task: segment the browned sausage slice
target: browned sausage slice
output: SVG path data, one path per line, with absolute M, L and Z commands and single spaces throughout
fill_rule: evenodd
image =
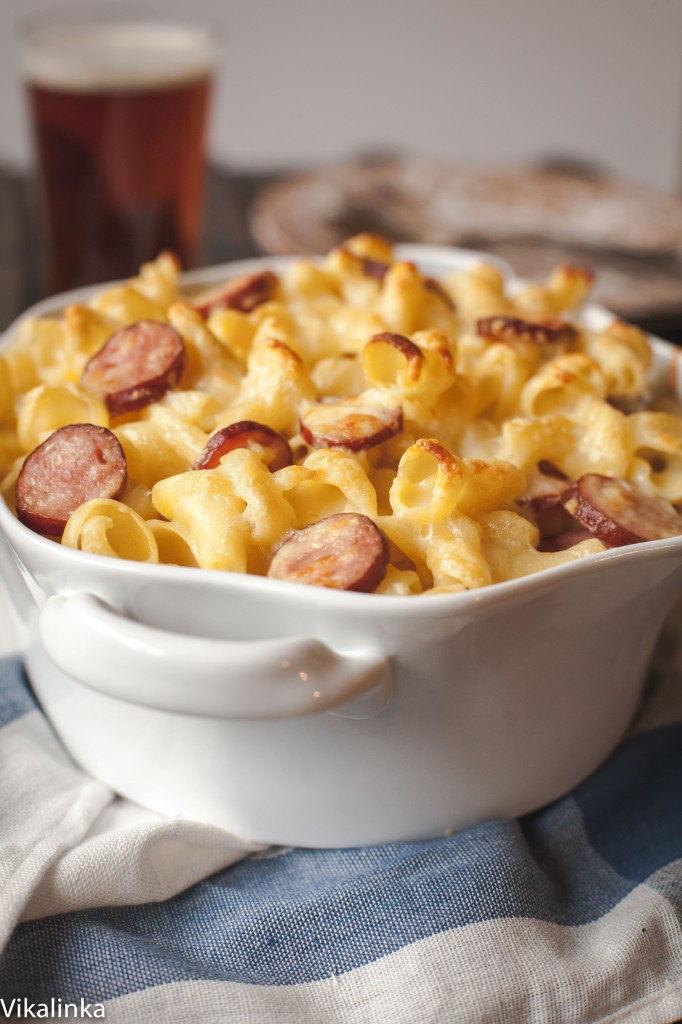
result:
M 192 303 L 199 313 L 206 318 L 216 309 L 231 309 L 246 313 L 250 312 L 258 306 L 275 298 L 278 286 L 278 278 L 271 270 L 266 270 L 241 276 L 218 286 L 206 290 L 195 296 Z
M 83 386 L 104 398 L 109 409 L 114 415 L 139 409 L 161 399 L 168 390 L 177 384 L 184 366 L 185 349 L 181 335 L 170 325 L 150 320 L 141 320 L 116 332 L 86 364 L 81 381 Z
M 557 319 L 547 318 L 540 321 L 528 321 L 520 318 L 504 315 L 498 315 L 476 320 L 476 330 L 480 336 L 492 341 L 501 342 L 527 341 L 540 345 L 561 343 L 572 345 L 577 339 L 577 331 L 571 324 Z
M 427 291 L 434 295 L 451 311 L 455 311 L 455 304 L 452 298 L 441 283 L 441 282 L 434 278 L 428 277 L 424 279 L 424 286 Z
M 593 538 L 593 533 L 588 530 L 582 529 L 576 529 L 563 532 L 541 540 L 538 546 L 538 551 L 549 552 L 557 552 L 566 550 L 586 540 Z
M 367 276 L 382 282 L 391 265 L 383 261 L 368 257 L 362 257 L 361 262 L 363 273 Z
M 563 506 L 562 499 L 571 481 L 554 467 L 547 463 L 538 463 L 539 473 L 532 476 L 527 490 L 515 499 L 517 506 L 531 508 L 541 537 L 540 550 L 562 550 L 543 546 L 544 542 L 558 535 L 571 531 L 576 524 Z
M 259 448 L 263 450 L 268 468 L 273 472 L 291 464 L 292 454 L 289 444 L 284 437 L 266 425 L 253 421 L 239 421 L 219 430 L 210 437 L 206 445 L 195 461 L 193 469 L 211 469 L 218 466 L 222 457 L 232 450 L 239 448 Z
M 682 517 L 672 505 L 663 499 L 646 495 L 627 482 L 597 474 L 585 474 L 567 490 L 562 497 L 562 505 L 578 522 L 606 544 L 612 547 L 675 536 L 682 534 Z
M 561 506 L 563 496 L 567 489 L 569 482 L 566 477 L 551 476 L 547 474 L 539 474 L 532 479 L 531 484 L 525 492 L 516 498 L 516 504 L 522 507 L 530 506 L 536 513 L 556 508 Z
M 301 433 L 306 442 L 316 448 L 343 448 L 350 451 L 358 451 L 370 448 L 388 439 L 402 429 L 402 409 L 381 406 L 373 407 L 364 404 L 361 397 L 357 399 L 348 399 L 320 404 L 309 409 L 301 419 Z
M 356 513 L 339 513 L 321 520 L 293 534 L 275 553 L 268 572 L 268 577 L 337 589 L 360 592 L 372 592 L 384 577 L 389 555 L 389 547 L 385 537 L 369 517 Z
M 99 498 L 118 498 L 124 489 L 127 481 L 126 457 L 116 436 L 106 428 L 87 423 L 69 425 L 56 430 L 26 458 L 16 483 L 16 507 L 18 518 L 26 525 L 37 532 L 60 537 L 71 513 L 88 500 Z

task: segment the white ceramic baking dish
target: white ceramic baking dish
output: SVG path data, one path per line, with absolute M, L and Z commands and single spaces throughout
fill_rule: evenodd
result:
M 634 714 L 655 640 L 668 609 L 682 589 L 682 537 L 612 550 L 540 574 L 462 594 L 400 597 L 340 592 L 239 574 L 113 560 L 67 549 L 24 528 L 2 502 L 0 516 L 6 576 L 30 623 L 27 669 L 38 698 L 74 759 L 121 794 L 163 813 L 210 822 L 259 842 L 317 846 L 348 846 L 440 835 L 492 817 L 521 815 L 568 791 L 605 759 L 624 734 Z M 472 263 L 478 256 L 451 250 L 404 246 L 400 253 L 436 275 Z M 263 265 L 281 267 L 282 259 L 235 264 L 187 276 L 190 282 L 205 284 Z M 654 339 L 656 379 L 663 380 L 677 354 L 673 347 Z M 31 314 L 58 311 L 66 301 L 59 297 L 33 308 Z M 609 314 L 592 307 L 588 316 L 601 321 Z

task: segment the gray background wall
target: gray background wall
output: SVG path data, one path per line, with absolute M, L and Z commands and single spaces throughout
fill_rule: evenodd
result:
M 682 185 L 682 0 L 363 0 L 191 0 L 191 16 L 211 15 L 226 27 L 227 37 L 210 139 L 213 158 L 220 164 L 253 169 L 308 166 L 369 150 L 389 150 L 461 158 L 520 160 L 553 154 L 567 154 L 595 162 L 634 179 L 671 189 Z M 23 167 L 29 162 L 30 144 L 14 52 L 15 29 L 24 17 L 65 6 L 52 0 L 0 0 L 0 162 Z M 163 11 L 187 12 L 188 0 L 166 0 Z M 92 0 L 83 7 L 107 7 L 107 0 Z

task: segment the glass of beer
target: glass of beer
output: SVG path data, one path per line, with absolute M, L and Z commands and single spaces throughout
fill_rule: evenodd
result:
M 116 16 L 109 7 L 101 13 L 48 15 L 23 26 L 19 56 L 27 89 L 35 141 L 42 226 L 47 252 L 49 291 L 59 291 L 79 285 L 129 276 L 164 249 L 175 251 L 184 267 L 196 261 L 201 228 L 207 124 L 214 75 L 220 55 L 220 36 L 212 26 L 139 13 Z

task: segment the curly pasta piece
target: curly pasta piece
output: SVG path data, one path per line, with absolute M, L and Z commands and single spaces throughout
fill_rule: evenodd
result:
M 645 494 L 662 497 L 673 503 L 682 503 L 682 422 L 678 417 L 662 412 L 640 412 L 626 417 L 625 426 L 631 452 L 631 457 L 627 472 L 627 479 L 638 486 Z
M 94 297 L 91 301 L 91 308 L 109 320 L 117 327 L 123 326 L 139 320 L 153 320 L 161 322 L 167 322 L 167 308 L 160 302 L 147 296 L 135 288 L 132 282 L 125 285 L 111 287 Z
M 494 343 L 487 346 L 476 360 L 468 376 L 472 386 L 473 398 L 473 415 L 486 417 L 499 422 L 516 413 L 521 403 L 521 397 L 524 387 L 537 366 L 535 359 L 530 362 L 525 353 L 500 343 Z
M 170 307 L 168 311 L 168 320 L 181 336 L 185 347 L 185 366 L 182 379 L 183 386 L 204 391 L 218 400 L 221 404 L 232 399 L 238 390 L 241 373 L 239 366 L 226 347 L 219 342 L 207 326 L 201 314 L 188 304 L 180 302 Z
M 584 401 L 574 428 L 575 443 L 572 449 L 564 453 L 556 463 L 567 476 L 576 479 L 585 473 L 592 472 L 609 476 L 622 477 L 626 474 L 629 458 L 626 417 L 619 411 L 606 402 L 595 400 Z
M 207 320 L 207 327 L 215 339 L 225 346 L 231 357 L 238 362 L 241 367 L 245 366 L 250 348 L 256 331 L 256 326 L 249 315 L 241 311 L 227 308 L 220 308 L 212 311 Z
M 652 363 L 652 353 L 644 333 L 635 326 L 616 320 L 601 332 L 587 332 L 585 336 L 585 350 L 599 365 L 604 376 L 607 394 L 615 398 L 630 398 L 642 395 L 647 388 L 647 373 Z
M 322 449 L 311 452 L 304 460 L 302 465 L 287 467 L 271 475 L 293 509 L 296 517 L 296 528 L 299 529 L 327 516 L 342 512 L 357 512 L 372 518 L 377 517 L 377 496 L 369 477 L 356 457 L 336 449 Z
M 426 294 L 424 280 L 414 264 L 410 262 L 399 262 L 391 265 L 384 276 L 379 305 L 379 312 L 387 326 L 389 331 L 407 335 L 426 326 L 421 318 L 422 306 Z
M 565 460 L 575 444 L 576 435 L 575 426 L 568 417 L 554 416 L 548 416 L 540 418 L 519 417 L 505 421 L 497 438 L 490 437 L 487 441 L 487 451 L 483 458 L 491 457 L 511 463 L 527 474 L 534 470 L 539 461 L 550 460 L 563 470 Z
M 415 595 L 424 592 L 419 577 L 415 570 L 399 569 L 389 564 L 383 579 L 377 587 L 374 593 L 396 596 Z
M 254 343 L 248 361 L 247 373 L 243 380 L 238 401 L 229 407 L 216 426 L 224 426 L 240 420 L 252 420 L 266 424 L 278 432 L 295 433 L 298 428 L 298 410 L 303 403 L 315 399 L 315 389 L 301 358 L 286 344 L 276 339 L 268 339 Z
M 309 259 L 301 259 L 285 269 L 281 276 L 281 285 L 283 293 L 288 304 L 296 303 L 299 299 L 310 303 L 325 297 L 331 297 L 338 298 L 338 291 L 334 276 L 318 264 Z
M 16 393 L 24 392 L 40 383 L 60 383 L 77 380 L 79 375 L 74 368 L 72 357 L 72 345 L 68 336 L 65 323 L 56 317 L 27 318 L 19 326 L 16 334 L 3 350 L 13 387 Z
M 413 341 L 403 335 L 391 332 L 383 332 L 375 335 L 365 344 L 362 353 L 362 361 L 365 377 L 371 385 L 380 386 L 403 395 L 415 392 L 423 383 L 425 360 L 421 350 Z
M 470 590 L 489 585 L 492 581 L 491 571 L 481 546 L 481 532 L 479 526 L 466 516 L 461 515 L 436 525 L 429 535 L 426 544 L 426 564 L 433 578 L 433 590 L 439 592 Z
M 66 308 L 64 316 L 67 341 L 71 354 L 73 379 L 80 380 L 83 371 L 89 359 L 97 353 L 116 330 L 117 324 L 97 311 L 87 306 L 73 303 Z
M 336 292 L 347 306 L 359 308 L 372 308 L 378 303 L 382 288 L 382 279 L 366 272 L 365 257 L 352 251 L 352 246 L 342 245 L 332 249 L 323 262 L 323 270 L 334 283 Z
M 248 571 L 263 574 L 267 569 L 270 553 L 277 542 L 297 525 L 295 513 L 291 505 L 282 494 L 272 474 L 259 456 L 247 448 L 238 448 L 225 455 L 216 470 L 203 470 L 198 473 L 216 472 L 229 481 L 232 492 L 243 504 L 242 520 L 248 526 L 247 559 Z
M 157 544 L 160 563 L 194 567 L 199 567 L 192 549 L 188 529 L 177 522 L 169 522 L 159 519 L 151 518 L 147 520 L 147 525 Z
M 163 251 L 154 260 L 144 263 L 140 269 L 139 273 L 131 282 L 132 288 L 139 294 L 156 303 L 163 308 L 167 308 L 180 299 L 180 264 L 174 253 L 167 251 Z
M 561 265 L 555 268 L 544 283 L 530 282 L 521 288 L 515 296 L 515 303 L 521 311 L 534 315 L 542 315 L 556 316 L 579 308 L 587 299 L 594 280 L 594 274 L 587 268 L 568 265 Z
M 122 424 L 114 429 L 125 453 L 130 478 L 151 487 L 159 480 L 189 470 L 208 440 L 208 434 L 188 421 L 171 408 L 157 404 L 146 410 L 145 418 Z
M 348 353 L 340 356 L 331 356 L 321 359 L 313 368 L 311 372 L 311 379 L 320 398 L 331 397 L 356 394 L 363 390 L 366 379 L 361 361 Z
M 198 565 L 203 568 L 228 570 L 238 572 L 247 572 L 247 549 L 249 537 L 249 525 L 243 517 L 245 502 L 235 494 L 230 480 L 219 468 L 213 470 L 193 471 L 168 477 L 157 482 L 152 489 L 152 500 L 159 514 L 171 522 L 177 523 L 183 528 Z
M 490 512 L 477 518 L 482 530 L 482 550 L 491 570 L 491 582 L 495 583 L 517 578 L 567 563 L 604 550 L 602 542 L 595 538 L 585 540 L 561 551 L 554 552 L 537 550 L 539 535 L 538 528 L 516 512 L 500 510 Z
M 159 562 L 157 543 L 146 522 L 135 511 L 116 499 L 93 499 L 83 504 L 69 516 L 62 538 L 62 543 L 67 546 L 95 554 L 143 562 Z
M 463 487 L 457 501 L 457 508 L 466 515 L 473 516 L 482 512 L 511 506 L 526 487 L 526 475 L 509 461 L 488 461 L 463 459 L 460 463 L 463 477 Z
M 533 416 L 560 415 L 570 415 L 586 397 L 600 399 L 606 399 L 607 387 L 602 370 L 596 361 L 583 353 L 566 353 L 551 360 L 539 369 L 524 386 L 520 394 L 519 409 L 522 415 Z
M 90 423 L 105 427 L 109 427 L 109 414 L 105 404 L 100 398 L 73 383 L 69 382 L 62 384 L 42 384 L 28 392 L 21 401 L 17 421 L 17 436 L 24 452 L 30 452 L 49 436 L 56 429 L 74 423 Z
M 468 270 L 455 272 L 446 278 L 445 286 L 455 302 L 464 330 L 473 327 L 477 319 L 488 316 L 510 314 L 515 310 L 511 300 L 505 293 L 505 280 L 500 271 L 492 265 L 482 263 Z
M 415 524 L 430 524 L 445 519 L 454 511 L 464 484 L 461 462 L 434 439 L 420 439 L 407 449 L 400 461 L 395 478 L 390 490 L 389 499 L 393 513 Z

